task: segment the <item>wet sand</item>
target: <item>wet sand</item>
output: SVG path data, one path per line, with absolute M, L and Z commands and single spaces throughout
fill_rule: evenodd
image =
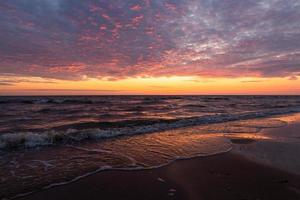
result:
M 244 138 L 245 134 L 240 137 L 227 138 L 235 145 L 234 149 L 230 152 L 212 156 L 182 160 L 178 160 L 166 166 L 157 169 L 128 171 L 120 170 L 114 170 L 101 172 L 79 180 L 70 184 L 56 187 L 36 193 L 20 199 L 27 200 L 38 200 L 87 199 L 93 200 L 100 199 L 125 200 L 140 199 L 170 199 L 213 200 L 280 200 L 284 199 L 291 200 L 300 200 L 300 175 L 286 171 L 293 171 L 297 170 L 297 162 L 292 162 L 298 154 L 299 146 L 297 140 L 292 143 L 280 143 L 269 140 L 249 138 Z M 289 134 L 295 138 L 299 136 L 300 125 L 299 121 L 300 115 L 298 114 L 293 122 L 284 127 L 268 129 L 259 134 L 261 138 L 269 138 L 267 136 L 279 136 Z M 258 156 L 263 155 L 263 160 Z M 289 159 L 284 162 L 284 158 Z M 295 152 L 293 156 L 291 151 Z M 295 117 L 291 116 L 288 119 Z
M 96 174 L 83 179 L 68 185 L 60 186 L 33 194 L 22 199 L 26 200 L 71 199 L 75 200 L 80 199 L 140 199 L 202 199 L 206 200 L 215 199 L 235 199 L 244 200 L 248 199 L 259 200 L 268 199 L 272 200 L 279 199 L 300 200 L 300 177 L 289 173 L 253 162 L 233 153 L 225 153 L 225 154 L 207 157 L 176 161 L 169 165 L 161 168 L 151 170 L 131 171 L 108 171 Z

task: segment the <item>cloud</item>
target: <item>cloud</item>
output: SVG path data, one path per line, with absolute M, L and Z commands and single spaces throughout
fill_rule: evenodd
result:
M 247 80 L 243 81 L 240 82 L 244 83 L 255 83 L 264 82 L 261 80 Z
M 23 83 L 42 83 L 53 84 L 57 82 L 57 80 L 43 78 L 29 77 L 19 77 L 14 74 L 6 74 L 1 76 L 0 77 L 0 85 L 5 86 L 12 86 L 16 84 Z
M 291 76 L 290 78 L 289 76 L 289 80 L 294 80 L 292 81 L 297 80 L 299 79 L 295 76 Z
M 300 74 L 300 4 L 298 0 L 262 0 L 258 1 L 246 0 L 241 1 L 231 0 L 224 1 L 210 0 L 168 0 L 164 1 L 156 0 L 125 0 L 105 1 L 85 0 L 87 1 L 49 0 L 41 1 L 37 0 L 27 1 L 10 0 L 0 2 L 0 74 L 11 73 L 21 76 L 31 76 L 69 80 L 78 80 L 88 77 L 116 80 L 129 77 L 168 76 L 233 77 L 292 77 Z
M 0 86 L 10 86 L 15 85 L 13 83 L 9 82 L 1 82 L 0 80 Z
M 169 88 L 166 86 L 161 86 L 155 85 L 151 85 L 148 87 L 155 88 Z
M 125 92 L 125 90 L 97 90 L 85 89 L 87 90 L 81 89 L 28 89 L 30 90 L 25 90 L 23 91 L 38 92 L 80 92 L 78 93 L 83 92 L 94 92 L 98 93 L 97 92 L 101 93 L 106 92 L 110 93 L 121 92 Z

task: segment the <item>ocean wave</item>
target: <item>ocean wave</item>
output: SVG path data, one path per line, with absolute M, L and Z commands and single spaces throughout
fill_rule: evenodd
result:
M 97 121 L 81 122 L 64 125 L 56 127 L 53 127 L 53 129 L 61 130 L 70 129 L 76 129 L 80 130 L 84 129 L 99 128 L 105 129 L 114 128 L 118 128 L 133 127 L 158 124 L 163 124 L 168 123 L 166 124 L 175 123 L 180 120 L 176 119 L 134 119 L 132 120 L 110 121 L 98 122 Z
M 121 136 L 125 136 L 148 133 L 167 130 L 184 127 L 191 126 L 225 122 L 252 119 L 266 117 L 274 115 L 285 114 L 296 112 L 300 112 L 300 108 L 299 107 L 293 108 L 281 110 L 275 110 L 256 112 L 247 112 L 247 113 L 228 115 L 230 114 L 219 114 L 206 116 L 171 120 L 149 120 L 127 121 L 117 122 L 116 124 L 110 123 L 110 125 L 103 129 L 103 123 L 93 122 L 81 123 L 74 125 L 67 129 L 61 130 L 49 130 L 38 133 L 28 132 L 8 133 L 0 135 L 0 149 L 7 150 L 17 148 L 31 148 L 39 146 L 46 146 L 61 143 L 79 142 L 85 140 L 92 140 L 116 137 Z
M 101 100 L 80 99 L 76 99 L 52 98 L 47 98 L 29 99 L 23 99 L 13 98 L 15 99 L 10 99 L 0 100 L 0 104 L 98 104 L 109 103 L 109 101 Z

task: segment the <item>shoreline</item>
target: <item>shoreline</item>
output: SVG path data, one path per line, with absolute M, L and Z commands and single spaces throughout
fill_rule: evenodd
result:
M 178 160 L 165 166 L 154 169 L 147 170 L 108 170 L 85 177 L 72 183 L 43 190 L 18 199 L 28 200 L 47 199 L 97 199 L 101 198 L 108 199 L 200 199 L 285 199 L 300 199 L 300 176 L 296 175 L 255 162 L 234 153 L 229 152 L 217 155 Z M 118 190 L 118 193 L 113 192 Z
M 208 155 L 197 155 L 190 157 L 184 157 L 175 159 L 168 163 L 157 166 L 150 167 L 132 168 L 111 168 L 110 166 L 102 168 L 93 172 L 90 172 L 81 176 L 75 178 L 69 181 L 65 182 L 54 183 L 43 187 L 41 189 L 25 193 L 18 194 L 12 197 L 7 198 L 10 199 L 25 199 L 29 196 L 34 195 L 34 194 L 49 190 L 59 187 L 63 187 L 70 184 L 73 184 L 84 179 L 98 174 L 114 172 L 118 173 L 118 172 L 122 173 L 123 172 L 141 172 L 145 171 L 158 170 L 161 168 L 167 167 L 172 164 L 179 161 L 185 161 L 202 158 L 211 157 L 217 156 L 229 153 L 234 149 L 232 147 L 229 151 L 220 152 Z M 6 198 L 3 199 L 6 200 Z
M 242 146 L 246 147 L 257 144 L 257 140 L 246 138 L 237 139 L 228 137 L 229 140 L 234 140 L 233 147 L 230 151 L 208 156 L 197 156 L 190 158 L 177 159 L 167 164 L 147 169 L 108 169 L 91 174 L 83 178 L 79 179 L 67 184 L 56 186 L 36 192 L 18 199 L 28 200 L 47 199 L 97 199 L 101 198 L 110 199 L 273 199 L 300 199 L 300 175 L 292 173 L 277 166 L 273 166 L 258 159 L 253 159 L 243 152 L 236 151 Z M 276 128 L 264 129 L 257 134 L 271 134 L 275 131 L 289 130 L 291 128 L 289 124 L 287 126 Z M 297 119 L 290 124 L 299 124 L 299 114 L 292 114 L 282 116 Z M 297 126 L 295 130 L 300 130 Z M 114 191 L 118 191 L 117 195 Z
M 105 168 L 105 167 L 95 171 L 69 181 L 46 186 L 42 189 L 33 191 L 34 192 L 20 194 L 13 197 L 12 199 L 27 199 L 29 200 L 37 196 L 50 193 L 56 193 L 57 189 L 55 188 L 62 188 L 63 191 L 70 186 L 68 185 L 73 185 L 82 184 L 82 181 L 86 179 L 95 179 L 93 177 L 99 177 L 97 182 L 101 183 L 103 174 L 109 173 L 107 174 L 116 173 L 121 175 L 124 173 L 138 173 L 145 174 L 149 173 L 148 171 L 164 170 L 170 166 L 177 165 L 183 165 L 178 163 L 187 163 L 194 162 L 195 167 L 196 166 L 207 162 L 206 159 L 213 157 L 212 160 L 222 166 L 222 162 L 231 162 L 235 163 L 239 160 L 243 160 L 242 163 L 248 163 L 248 165 L 253 165 L 250 163 L 255 163 L 254 171 L 260 171 L 261 169 L 268 168 L 272 171 L 281 171 L 274 174 L 284 174 L 288 176 L 292 174 L 290 170 L 269 163 L 250 156 L 247 151 L 236 151 L 241 149 L 241 147 L 250 147 L 260 142 L 260 140 L 255 138 L 244 138 L 243 134 L 229 134 L 223 137 L 232 142 L 232 148 L 227 151 L 209 155 L 195 155 L 191 157 L 184 157 L 175 159 L 168 163 L 158 166 L 146 168 L 125 169 L 119 168 Z M 287 125 L 274 128 L 264 128 L 259 132 L 253 135 L 272 135 L 272 132 L 279 132 L 289 131 L 291 124 L 298 124 L 299 126 L 293 129 L 300 130 L 300 113 L 284 115 L 279 115 L 272 117 L 275 119 L 285 119 Z M 92 184 L 86 182 L 81 186 L 86 188 Z M 300 183 L 296 188 L 296 193 L 300 194 Z M 240 178 L 235 177 L 236 181 Z M 300 179 L 299 175 L 295 175 Z M 52 197 L 56 199 L 60 197 Z M 204 172 L 197 172 L 205 174 Z M 85 194 L 87 192 L 81 191 Z M 225 156 L 227 160 L 223 158 Z M 39 198 L 44 198 L 43 196 Z M 128 178 L 130 179 L 130 175 Z M 62 190 L 62 194 L 64 193 Z
M 285 126 L 274 128 L 267 128 L 263 129 L 258 133 L 259 137 L 266 138 L 266 139 L 257 140 L 250 138 L 243 139 L 250 142 L 249 143 L 239 144 L 234 144 L 234 148 L 231 152 L 242 156 L 256 163 L 272 167 L 300 176 L 300 161 L 298 158 L 300 154 L 300 133 L 300 113 L 294 114 L 286 115 L 275 117 L 276 118 L 286 122 L 287 123 Z

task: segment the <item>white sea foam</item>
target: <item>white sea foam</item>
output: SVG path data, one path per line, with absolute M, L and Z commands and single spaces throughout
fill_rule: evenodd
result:
M 0 149 L 23 148 L 31 148 L 39 146 L 46 146 L 55 144 L 60 143 L 77 142 L 89 139 L 93 140 L 98 139 L 109 138 L 126 135 L 133 135 L 167 130 L 171 129 L 184 127 L 198 125 L 202 125 L 214 123 L 252 119 L 287 113 L 298 112 L 300 111 L 300 109 L 292 108 L 294 109 L 274 110 L 266 112 L 250 112 L 239 114 L 235 114 L 231 115 L 221 114 L 209 116 L 200 117 L 196 118 L 180 119 L 173 122 L 160 122 L 149 125 L 143 125 L 119 128 L 105 128 L 107 129 L 96 128 L 80 130 L 74 129 L 69 129 L 61 131 L 50 130 L 38 133 L 28 132 L 9 133 L 0 135 Z M 249 127 L 255 127 L 255 125 L 250 125 L 249 123 Z
M 132 167 L 128 168 L 124 167 L 118 167 L 108 166 L 110 165 L 103 166 L 95 170 L 76 177 L 70 180 L 66 181 L 58 182 L 47 185 L 42 188 L 43 190 L 65 185 L 78 181 L 86 177 L 96 174 L 100 172 L 112 170 L 127 171 L 146 170 L 148 170 L 160 168 L 170 164 L 178 160 L 191 159 L 191 158 L 207 156 L 211 156 L 220 154 L 228 152 L 232 150 L 231 146 L 230 148 L 227 149 L 222 151 L 212 153 L 203 155 L 204 154 L 199 154 L 191 156 L 183 157 L 174 157 L 174 159 L 166 163 L 159 165 L 147 167 L 137 166 L 133 168 Z M 8 199 L 17 199 L 21 197 L 24 197 L 36 192 L 37 191 L 30 191 L 30 192 L 18 194 Z M 158 178 L 158 181 L 165 182 L 162 178 Z

